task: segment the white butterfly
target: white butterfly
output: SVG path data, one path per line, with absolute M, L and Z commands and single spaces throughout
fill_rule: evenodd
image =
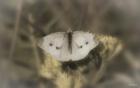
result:
M 91 50 L 95 48 L 98 44 L 98 43 L 95 39 L 95 38 L 94 34 L 87 32 L 79 31 L 76 31 L 72 32 L 58 32 L 50 34 L 44 37 L 43 36 L 43 40 L 39 46 L 47 53 L 48 53 L 53 56 L 56 60 L 65 62 L 66 61 L 77 61 L 85 58 Z

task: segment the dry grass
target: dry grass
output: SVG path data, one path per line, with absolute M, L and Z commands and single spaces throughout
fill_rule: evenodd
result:
M 140 51 L 139 47 L 140 43 L 139 39 L 140 37 L 140 10 L 139 12 L 140 4 L 140 0 L 124 0 L 126 1 L 118 0 L 58 0 L 0 0 L 0 88 L 44 88 L 45 85 L 40 84 L 38 75 L 37 68 L 42 57 L 36 46 L 36 41 L 43 36 L 52 32 L 61 31 L 65 31 L 70 28 L 74 30 L 80 30 L 91 31 L 95 33 L 100 33 L 117 36 L 124 41 L 124 45 L 125 47 L 124 52 L 113 61 L 108 68 L 103 79 L 96 88 L 112 88 L 112 86 L 116 88 L 139 88 L 140 80 L 140 59 L 139 61 L 140 55 Z

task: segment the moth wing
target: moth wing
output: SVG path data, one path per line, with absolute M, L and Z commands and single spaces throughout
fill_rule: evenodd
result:
M 94 34 L 88 32 L 80 31 L 75 31 L 73 34 L 73 39 L 72 43 L 73 41 L 72 48 L 73 52 L 72 50 L 73 54 L 72 55 L 72 60 L 77 60 L 84 59 L 92 49 L 94 49 L 98 44 L 98 43 L 94 38 Z
M 48 53 L 53 57 L 58 60 L 62 60 L 61 56 L 62 58 L 62 52 L 64 49 L 65 47 L 66 49 L 66 41 L 65 32 L 55 32 L 57 33 L 53 33 L 46 36 L 41 39 L 43 40 L 40 40 L 39 45 L 39 47 L 43 49 L 46 53 Z

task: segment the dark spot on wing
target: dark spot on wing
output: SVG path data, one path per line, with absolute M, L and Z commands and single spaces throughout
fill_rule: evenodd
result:
M 79 45 L 79 48 L 83 48 L 82 44 L 80 47 Z
M 51 44 L 50 42 L 49 46 L 53 46 L 52 42 Z
M 61 49 L 61 47 L 56 47 L 57 50 Z
M 88 42 L 84 43 L 87 45 L 90 43 Z

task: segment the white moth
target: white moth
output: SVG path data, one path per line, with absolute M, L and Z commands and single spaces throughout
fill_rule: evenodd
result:
M 50 34 L 44 37 L 43 36 L 43 41 L 41 42 L 39 46 L 47 53 L 48 53 L 54 58 L 59 61 L 65 62 L 68 61 L 76 61 L 84 59 L 92 49 L 94 49 L 98 44 L 98 43 L 95 39 L 94 35 L 92 33 L 80 31 L 76 31 L 72 32 L 58 32 Z

